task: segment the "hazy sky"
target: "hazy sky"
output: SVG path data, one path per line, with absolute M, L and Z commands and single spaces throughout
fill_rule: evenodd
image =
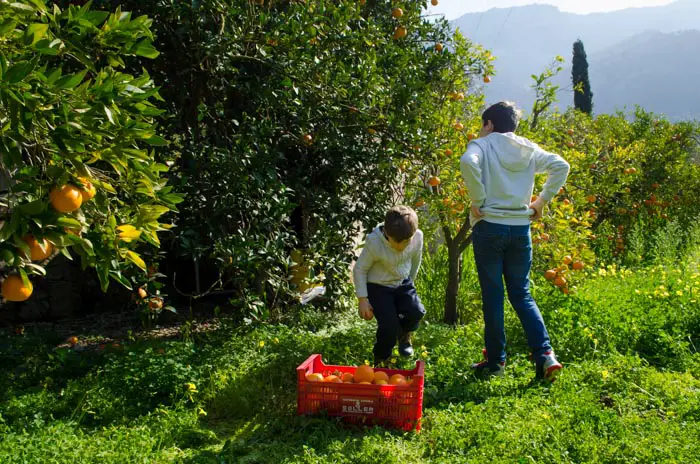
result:
M 656 6 L 672 3 L 673 0 L 439 0 L 439 6 L 428 8 L 428 13 L 444 14 L 449 19 L 454 19 L 468 12 L 483 11 L 493 8 L 504 8 L 514 6 L 519 6 L 536 3 L 544 3 L 557 6 L 560 10 L 582 14 L 601 11 L 610 11 L 634 7 Z

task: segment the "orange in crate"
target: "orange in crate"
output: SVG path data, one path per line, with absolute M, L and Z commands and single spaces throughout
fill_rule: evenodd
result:
M 365 371 L 369 369 L 360 367 L 327 365 L 322 362 L 321 354 L 313 354 L 297 368 L 297 411 L 299 415 L 316 414 L 324 411 L 330 416 L 340 416 L 350 423 L 376 424 L 408 430 L 420 431 L 421 425 L 425 365 L 423 360 L 416 361 L 416 367 L 412 370 L 374 369 L 374 373 L 379 375 L 381 382 L 377 384 L 366 383 L 361 373 L 362 383 L 358 382 L 356 370 Z M 313 382 L 306 379 L 314 373 L 324 378 L 334 374 L 342 379 L 349 378 L 346 374 L 353 374 L 357 383 Z M 390 379 L 397 374 L 410 381 L 398 385 L 382 384 L 385 376 Z

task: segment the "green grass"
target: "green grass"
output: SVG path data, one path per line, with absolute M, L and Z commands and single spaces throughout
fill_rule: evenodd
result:
M 609 463 L 695 462 L 700 454 L 700 345 L 700 278 L 694 271 L 660 267 L 631 272 L 609 269 L 593 278 L 572 297 L 564 297 L 539 281 L 534 290 L 565 371 L 554 386 L 534 382 L 523 334 L 511 310 L 507 319 L 509 360 L 506 377 L 487 381 L 476 379 L 467 366 L 478 358 L 482 344 L 478 317 L 455 329 L 432 323 L 420 327 L 415 346 L 425 346 L 427 368 L 423 430 L 420 434 L 373 428 L 349 427 L 332 418 L 295 416 L 295 367 L 311 353 L 322 353 L 327 363 L 356 364 L 370 358 L 374 326 L 357 320 L 354 314 L 328 315 L 307 313 L 296 327 L 270 326 L 247 328 L 227 326 L 192 341 L 136 341 L 114 349 L 78 352 L 66 348 L 54 349 L 57 340 L 32 336 L 0 336 L 0 463 L 315 463 L 324 461 L 338 463 L 572 462 Z M 186 382 L 196 385 L 196 391 L 187 391 Z

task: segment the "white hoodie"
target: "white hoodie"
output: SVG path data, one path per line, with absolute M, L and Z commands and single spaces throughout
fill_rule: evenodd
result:
M 493 133 L 485 137 L 472 141 L 461 159 L 461 172 L 473 204 L 480 207 L 485 219 L 489 222 L 507 225 L 529 225 L 531 211 L 529 207 L 534 188 L 535 175 L 539 173 L 548 173 L 547 179 L 540 196 L 550 202 L 567 180 L 570 166 L 561 156 L 547 152 L 534 143 L 513 133 Z M 472 226 L 480 220 L 472 215 L 470 219 Z

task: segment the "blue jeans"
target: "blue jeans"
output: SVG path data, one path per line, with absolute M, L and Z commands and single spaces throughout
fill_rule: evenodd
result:
M 505 362 L 506 356 L 505 350 L 506 340 L 504 321 L 504 279 L 509 299 L 519 318 L 526 334 L 527 340 L 535 362 L 541 365 L 544 361 L 544 354 L 551 350 L 550 339 L 541 314 L 530 292 L 529 285 L 529 275 L 532 263 L 532 249 L 529 225 L 523 226 L 511 226 L 492 223 L 482 220 L 475 225 L 473 231 L 473 248 L 482 294 L 483 311 L 485 326 L 484 335 L 489 365 L 494 366 L 498 363 Z
M 417 294 L 414 284 L 410 279 L 405 279 L 400 286 L 393 288 L 371 283 L 367 284 L 369 302 L 374 310 L 374 315 L 377 321 L 376 341 L 373 352 L 376 359 L 382 361 L 390 357 L 393 349 L 401 332 L 413 332 L 418 328 L 420 320 L 424 317 L 426 311 Z

